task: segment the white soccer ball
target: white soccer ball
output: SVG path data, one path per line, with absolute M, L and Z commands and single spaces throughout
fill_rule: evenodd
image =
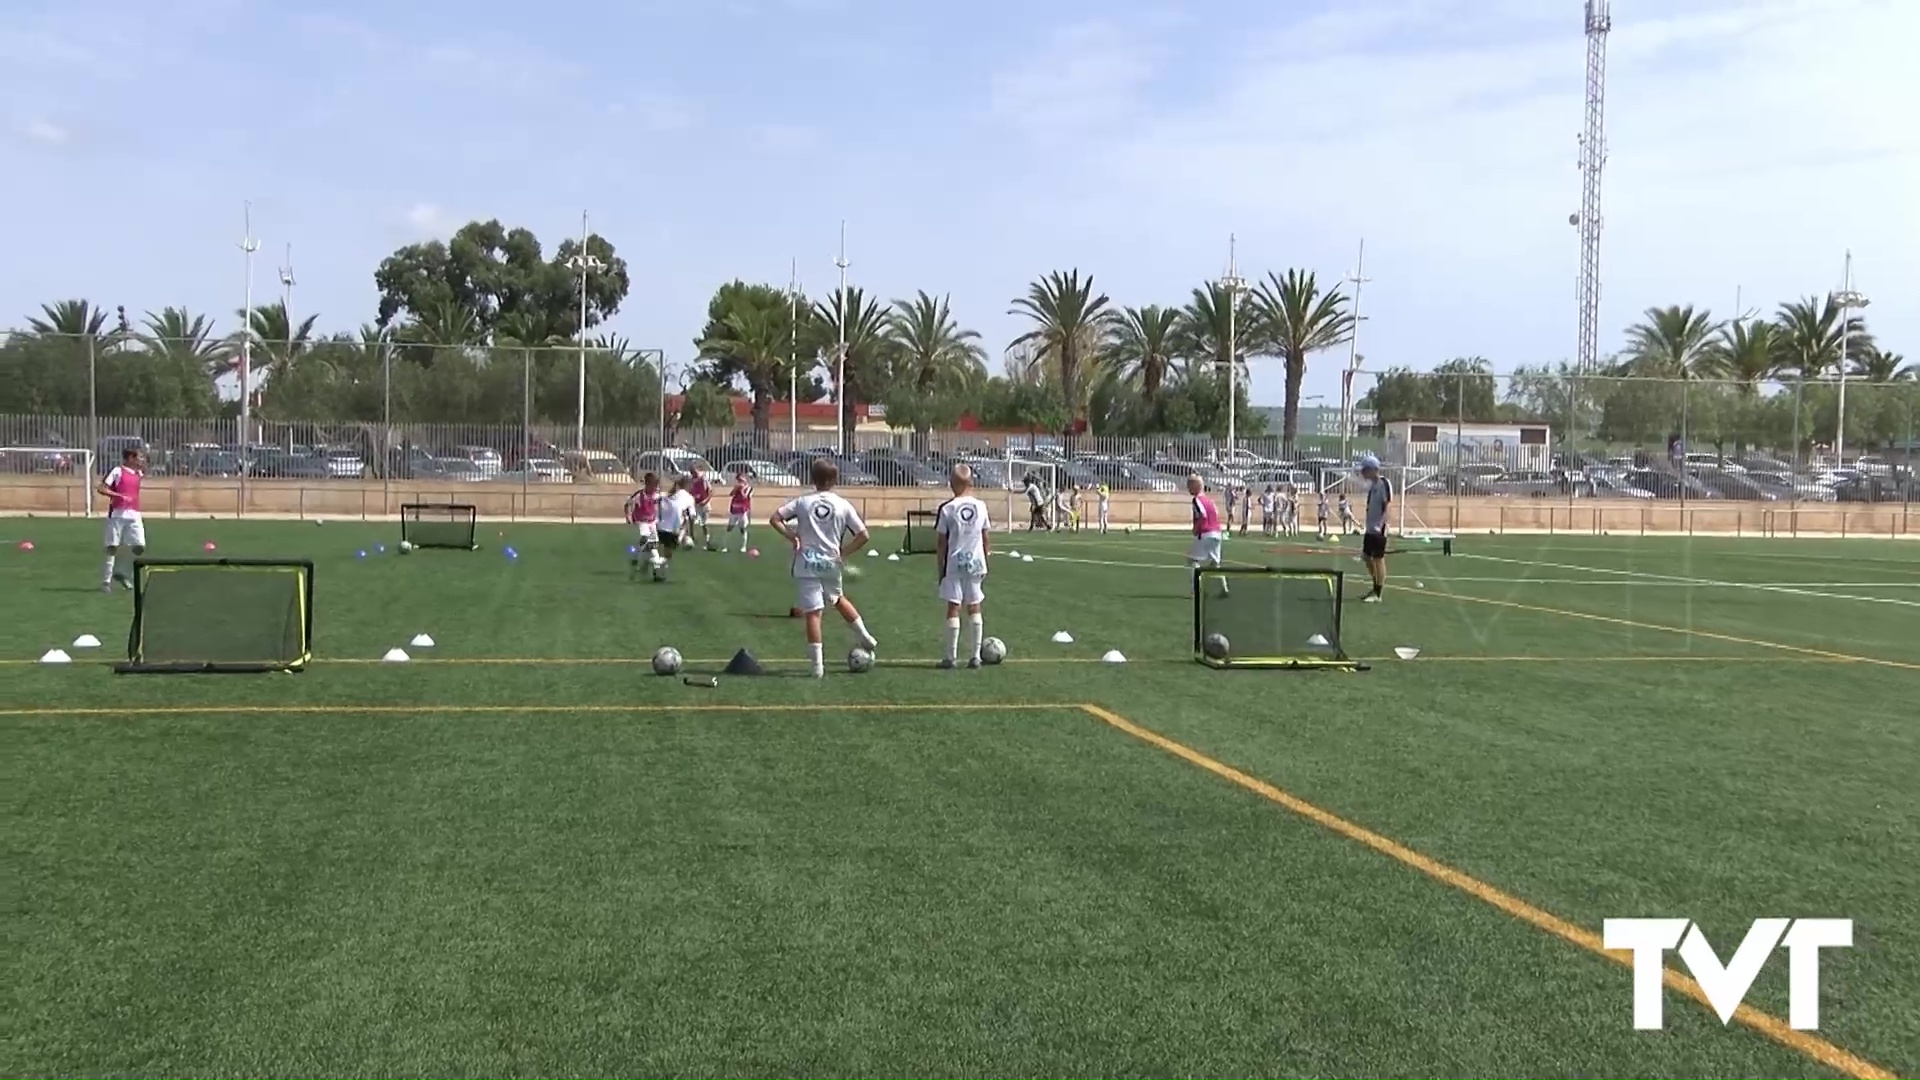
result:
M 402 554 L 407 554 L 412 551 L 413 547 L 410 541 L 403 540 L 398 543 L 398 551 Z
M 652 669 L 657 675 L 668 676 L 676 674 L 682 670 L 683 658 L 677 650 L 671 647 L 661 647 L 654 654 L 652 660 Z
M 1003 662 L 1007 653 L 1006 643 L 997 637 L 988 637 L 981 642 L 981 658 L 983 663 L 991 665 Z
M 1218 633 L 1213 633 L 1206 636 L 1203 642 L 1203 650 L 1206 656 L 1217 661 L 1226 659 L 1230 652 L 1230 643 L 1225 635 Z
M 652 550 L 649 556 L 649 565 L 653 568 L 657 569 L 666 565 L 666 560 L 662 553 L 657 550 Z
M 868 672 L 873 668 L 875 661 L 873 653 L 863 648 L 857 647 L 850 651 L 847 660 L 848 667 L 851 672 L 858 673 Z

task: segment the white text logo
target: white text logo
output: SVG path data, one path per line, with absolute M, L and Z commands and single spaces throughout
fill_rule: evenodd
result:
M 1852 947 L 1852 920 L 1819 918 L 1762 918 L 1755 921 L 1727 964 L 1723 964 L 1698 925 L 1684 918 L 1617 918 L 1603 921 L 1604 948 L 1631 952 L 1633 975 L 1633 1021 L 1635 1029 L 1656 1030 L 1663 1027 L 1663 991 L 1664 953 L 1677 947 L 1680 959 L 1702 990 L 1723 1024 L 1729 1023 L 1770 955 L 1780 946 L 1787 949 L 1789 965 L 1789 1025 L 1798 1030 L 1818 1030 L 1820 949 Z

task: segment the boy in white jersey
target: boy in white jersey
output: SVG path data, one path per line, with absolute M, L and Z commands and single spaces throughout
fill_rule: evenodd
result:
M 950 487 L 955 497 L 941 505 L 936 512 L 936 559 L 939 595 L 946 605 L 945 646 L 940 669 L 952 669 L 956 666 L 962 607 L 966 609 L 969 627 L 968 669 L 980 668 L 983 627 L 984 578 L 987 574 L 989 516 L 986 504 L 972 494 L 972 471 L 966 464 L 955 464 L 950 471 Z
M 821 618 L 825 607 L 832 606 L 841 614 L 866 650 L 877 651 L 878 641 L 869 633 L 858 610 L 843 593 L 844 559 L 869 542 L 869 531 L 853 506 L 832 490 L 840 475 L 836 464 L 827 458 L 816 458 L 811 465 L 811 478 L 816 490 L 787 502 L 769 518 L 769 525 L 794 546 L 793 571 L 797 586 L 796 610 L 803 616 L 813 677 L 824 677 Z M 842 536 L 852 536 L 843 547 Z
M 1103 480 L 1099 485 L 1097 490 L 1098 500 L 1098 518 L 1099 532 L 1103 535 L 1108 532 L 1110 516 L 1110 486 Z
M 106 561 L 102 585 L 102 592 L 111 592 L 116 580 L 130 590 L 133 586 L 131 575 L 118 574 L 119 549 L 125 545 L 136 559 L 143 554 L 146 546 L 143 521 L 140 509 L 140 489 L 143 472 L 140 449 L 128 448 L 123 451 L 122 463 L 108 472 L 95 491 L 110 501 L 105 523 L 105 545 Z
M 1318 525 L 1318 540 L 1325 541 L 1330 538 L 1330 507 L 1326 492 L 1323 490 L 1318 493 L 1317 509 Z
M 1353 514 L 1348 495 L 1343 491 L 1338 500 L 1338 509 L 1340 517 L 1340 529 L 1343 536 L 1349 533 L 1361 531 L 1359 524 Z
M 1262 522 L 1263 536 L 1270 538 L 1275 537 L 1277 530 L 1277 516 L 1279 501 L 1279 494 L 1272 485 L 1268 485 L 1263 491 L 1261 499 Z
M 729 495 L 729 517 L 727 527 L 728 534 L 738 530 L 741 538 L 739 550 L 744 553 L 748 550 L 748 531 L 753 489 L 749 479 L 748 471 L 743 467 L 736 471 L 735 481 Z
M 654 564 L 653 575 L 655 581 L 666 582 L 672 559 L 682 545 L 689 526 L 688 515 L 692 500 L 686 491 L 684 480 L 676 480 L 672 491 L 657 499 L 657 525 L 658 547 L 662 560 Z

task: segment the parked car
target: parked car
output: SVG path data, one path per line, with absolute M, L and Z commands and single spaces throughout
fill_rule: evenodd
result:
M 730 486 L 733 475 L 742 470 L 746 471 L 750 483 L 757 487 L 803 487 L 802 481 L 785 467 L 771 460 L 759 459 L 738 459 L 722 467 L 719 483 Z
M 257 449 L 250 457 L 247 470 L 249 475 L 262 478 L 295 479 L 328 479 L 332 474 L 323 460 L 308 454 L 301 454 L 278 448 L 267 447 Z
M 170 458 L 168 472 L 176 476 L 207 477 L 239 477 L 246 471 L 238 455 L 227 451 L 196 450 L 177 453 Z
M 448 456 L 437 461 L 440 470 L 439 479 L 457 482 L 481 482 L 489 479 L 476 464 L 465 458 Z
M 609 452 L 596 450 L 576 450 L 565 452 L 560 459 L 578 483 L 608 483 L 630 485 L 634 482 L 635 474 L 618 458 Z
M 120 464 L 123 452 L 128 449 L 136 449 L 148 453 L 151 459 L 151 449 L 143 438 L 136 436 L 107 436 L 99 439 L 95 447 L 95 471 L 102 476 Z
M 630 458 L 628 464 L 631 475 L 637 477 L 653 471 L 661 478 L 663 484 L 670 484 L 672 480 L 691 475 L 693 468 L 701 468 L 711 477 L 715 474 L 714 466 L 705 458 L 688 450 L 670 448 L 663 450 L 639 452 Z
M 1110 459 L 1083 460 L 1080 464 L 1100 482 L 1104 482 L 1113 490 L 1169 492 L 1177 491 L 1179 486 L 1172 478 L 1159 474 L 1144 464 Z
M 493 478 L 505 481 L 531 483 L 573 483 L 573 477 L 567 468 L 558 461 L 550 458 L 526 458 L 514 469 L 501 471 Z
M 470 461 L 483 475 L 491 477 L 500 473 L 504 467 L 501 455 L 496 449 L 482 445 L 462 445 L 454 448 L 453 456 Z
M 883 485 L 909 487 L 944 487 L 945 479 L 914 458 L 889 451 L 868 451 L 855 459 L 859 466 L 871 474 Z
M 365 463 L 358 450 L 347 446 L 326 446 L 318 450 L 330 476 L 337 479 L 358 479 L 362 477 L 366 468 Z
M 847 486 L 879 486 L 879 480 L 857 464 L 837 457 L 830 452 L 820 451 L 808 451 L 774 459 L 796 477 L 809 479 L 812 461 L 823 458 L 834 461 L 839 470 L 839 484 Z

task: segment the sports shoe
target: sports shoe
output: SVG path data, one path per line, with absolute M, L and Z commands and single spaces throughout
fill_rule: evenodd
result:
M 103 582 L 100 590 L 104 593 L 111 594 L 113 591 L 113 582 L 109 581 L 110 582 Z
M 982 665 L 982 661 L 980 657 L 976 656 L 968 659 L 966 666 L 970 670 L 979 669 Z
M 956 666 L 955 660 L 950 658 L 944 658 L 937 663 L 938 670 L 953 670 Z
M 811 672 L 811 677 L 823 679 L 825 675 L 825 670 L 823 666 L 813 668 Z
M 1370 593 L 1363 598 L 1363 602 L 1368 603 L 1378 603 L 1382 602 L 1382 598 L 1380 594 L 1376 593 Z

